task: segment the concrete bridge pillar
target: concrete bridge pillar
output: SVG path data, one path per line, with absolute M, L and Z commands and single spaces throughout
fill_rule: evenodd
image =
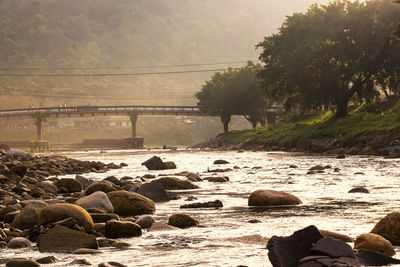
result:
M 132 132 L 132 137 L 136 137 L 136 124 L 138 116 L 138 115 L 133 113 L 131 114 L 130 115 L 131 128 Z
M 37 140 L 39 140 L 37 141 L 42 140 L 42 119 L 43 118 L 40 117 L 36 118 L 36 122 L 37 134 Z

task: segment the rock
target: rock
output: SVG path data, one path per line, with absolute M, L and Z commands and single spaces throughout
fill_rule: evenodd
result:
M 362 266 L 358 260 L 359 259 L 346 257 L 336 258 L 331 258 L 327 256 L 319 255 L 315 255 L 317 256 L 310 256 L 303 258 L 299 261 L 298 267 L 312 267 L 335 266 L 340 267 L 338 266 L 347 267 L 360 267 Z
M 185 214 L 175 214 L 169 217 L 169 219 L 168 224 L 179 228 L 187 228 L 198 225 L 199 224 L 197 220 L 193 218 L 189 215 Z
M 155 202 L 157 203 L 161 202 L 165 202 L 169 201 L 169 197 L 166 191 L 162 185 L 158 183 L 145 183 L 141 185 L 137 191 L 137 193 L 151 199 Z
M 166 161 L 168 162 L 164 162 L 165 168 L 166 169 L 175 169 L 177 168 L 175 163 L 171 161 Z
M 163 222 L 155 222 L 150 229 L 147 230 L 152 231 L 161 231 L 174 230 L 178 229 L 175 227 L 170 225 Z
M 354 245 L 354 249 L 361 249 L 375 251 L 384 254 L 388 256 L 392 256 L 396 254 L 393 247 L 391 243 L 387 240 L 381 236 L 376 234 L 370 233 L 366 233 L 368 234 L 363 234 L 358 237 L 357 238 Z
M 10 170 L 11 171 L 21 177 L 21 178 L 24 177 L 27 172 L 27 167 L 23 165 L 18 165 L 11 167 Z
M 133 192 L 129 192 L 121 190 L 121 191 L 110 192 L 107 194 L 114 208 L 115 213 L 121 216 L 130 216 L 146 214 L 151 214 L 155 212 L 155 206 L 154 202 L 150 199 L 139 194 Z
M 195 173 L 190 172 L 186 174 L 186 177 L 189 179 L 187 180 L 194 181 L 203 181 L 203 180 L 199 175 Z
M 268 242 L 267 247 L 269 251 L 268 256 L 273 266 L 298 266 L 299 260 L 310 255 L 310 250 L 314 244 L 316 244 L 318 240 L 322 239 L 323 237 L 316 227 L 312 225 L 300 230 L 294 232 L 291 236 L 285 237 L 272 236 Z
M 201 203 L 194 203 L 182 205 L 180 207 L 181 209 L 188 208 L 216 208 L 223 207 L 223 205 L 221 201 L 220 200 L 216 200 L 214 201 L 207 202 Z
M 147 229 L 152 227 L 152 226 L 155 221 L 153 217 L 149 215 L 142 215 L 138 217 L 135 222 L 137 224 L 143 229 Z
M 37 246 L 40 252 L 70 252 L 74 251 L 79 248 L 86 248 L 97 249 L 98 245 L 95 236 L 83 232 L 70 229 L 64 226 L 57 225 L 45 233 L 39 235 L 37 242 Z
M 111 213 L 107 213 L 109 214 L 91 214 L 91 216 L 93 220 L 94 223 L 104 223 L 109 220 L 115 220 L 119 221 L 120 219 L 120 218 L 117 214 Z
M 400 264 L 400 260 L 399 259 L 395 259 L 380 253 L 374 251 L 366 250 L 358 250 L 357 253 L 357 257 L 362 265 L 365 266 L 382 266 L 392 264 Z
M 8 242 L 7 247 L 13 249 L 15 249 L 27 247 L 31 247 L 32 245 L 32 243 L 27 239 L 23 237 L 15 237 Z
M 346 243 L 342 241 L 330 238 L 328 238 L 324 237 L 324 238 L 318 240 L 315 245 L 311 248 L 311 254 L 316 255 L 321 255 L 328 256 L 331 258 L 338 258 L 343 257 L 350 258 L 354 258 L 356 257 L 351 247 Z
M 25 156 L 29 154 L 27 152 L 22 150 L 10 149 L 7 153 L 8 155 L 17 156 Z
M 128 267 L 128 266 L 117 262 L 113 262 L 114 261 L 110 262 L 104 262 L 99 264 L 98 267 Z
M 39 223 L 39 218 L 41 210 L 45 208 L 44 207 L 40 208 L 32 205 L 29 205 L 25 207 L 17 214 L 12 222 L 12 226 L 19 229 L 23 230 L 31 228 Z
M 103 180 L 102 181 L 98 181 L 93 183 L 85 190 L 84 195 L 89 195 L 95 192 L 100 191 L 104 192 L 105 193 L 111 192 L 116 190 L 111 182 Z
M 140 226 L 137 224 L 132 222 L 124 221 L 122 221 L 110 220 L 106 222 L 105 229 L 106 227 L 105 236 L 108 238 L 113 238 L 132 237 L 141 236 L 142 232 Z
M 317 165 L 312 167 L 308 170 L 311 171 L 318 171 L 326 169 L 325 168 L 325 167 L 321 165 Z
M 222 164 L 229 164 L 229 162 L 225 160 L 219 159 L 220 160 L 215 160 L 213 164 L 219 165 Z
M 103 209 L 108 212 L 112 213 L 114 210 L 113 206 L 106 193 L 105 193 L 101 191 L 97 191 L 87 196 L 81 198 L 76 201 L 75 204 L 80 206 L 85 209 L 94 208 L 99 208 Z
M 179 178 L 173 177 L 164 177 L 154 180 L 152 180 L 151 183 L 158 183 L 162 185 L 166 190 L 176 190 L 191 189 L 195 189 L 199 188 L 198 186 L 189 181 L 180 180 Z
M 89 185 L 93 183 L 93 181 L 86 178 L 80 175 L 76 175 L 75 180 L 76 180 L 82 184 L 84 189 L 86 189 Z
M 162 161 L 160 157 L 154 156 L 153 157 L 149 159 L 142 163 L 142 165 L 147 166 L 145 167 L 149 170 L 162 170 L 166 169 L 164 162 Z
M 9 144 L 5 143 L 0 143 L 0 149 L 4 150 L 6 152 L 10 151 L 11 148 L 10 148 Z
M 368 189 L 367 189 L 364 187 L 356 187 L 354 188 L 353 188 L 349 191 L 347 192 L 350 193 L 369 193 Z
M 74 260 L 70 263 L 69 264 L 70 266 L 81 265 L 92 265 L 92 263 L 85 259 L 76 259 Z
M 66 188 L 69 193 L 77 192 L 81 192 L 83 190 L 83 186 L 80 182 L 75 179 L 69 178 L 63 178 L 56 182 L 56 185 L 60 191 L 61 188 Z
M 329 237 L 332 238 L 346 242 L 354 242 L 354 239 L 349 236 L 342 234 L 325 230 L 319 230 L 321 234 L 325 237 Z
M 38 187 L 42 189 L 46 192 L 48 193 L 57 194 L 58 190 L 57 186 L 51 181 L 42 181 L 37 184 Z
M 121 181 L 117 178 L 114 176 L 110 176 L 102 180 L 104 181 L 108 181 L 114 184 L 119 186 L 121 185 Z
M 5 266 L 8 267 L 37 267 L 41 265 L 37 262 L 33 260 L 23 259 L 12 259 L 8 261 L 7 262 Z
M 206 180 L 210 182 L 220 183 L 224 183 L 230 181 L 228 180 L 224 177 L 207 177 L 203 179 Z
M 297 205 L 302 203 L 300 199 L 293 195 L 285 192 L 272 190 L 257 190 L 252 193 L 251 194 L 248 200 L 248 205 L 251 206 L 270 206 L 291 205 Z
M 96 223 L 95 221 L 94 226 L 94 230 L 99 233 L 102 233 L 104 236 L 105 232 L 105 222 L 103 223 Z
M 38 263 L 47 264 L 56 263 L 59 261 L 53 256 L 45 256 L 47 257 L 43 257 L 36 260 Z
M 79 248 L 72 252 L 72 254 L 101 254 L 102 252 L 96 249 L 84 248 Z
M 400 245 L 400 213 L 398 212 L 393 212 L 387 215 L 378 222 L 372 230 L 371 233 L 377 234 L 383 237 L 392 243 L 392 245 L 396 246 Z
M 91 217 L 88 212 L 81 207 L 77 205 L 64 203 L 60 203 L 58 204 L 52 204 L 45 208 L 41 210 L 39 217 L 39 224 L 47 224 L 47 223 L 60 221 L 66 219 L 70 217 L 75 218 L 80 226 L 84 227 L 87 232 L 91 232 L 93 229 L 93 221 Z
M 343 154 L 338 154 L 336 157 L 336 159 L 344 159 L 345 157 L 345 155 Z
M 130 244 L 124 242 L 120 242 L 113 239 L 110 239 L 106 238 L 104 239 L 98 239 L 99 248 L 100 247 L 110 247 L 121 248 L 125 248 L 130 247 Z

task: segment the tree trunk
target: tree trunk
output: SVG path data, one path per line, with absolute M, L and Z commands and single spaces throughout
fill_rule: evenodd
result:
M 338 118 L 342 118 L 348 115 L 347 107 L 348 105 L 348 98 L 344 98 L 337 101 L 336 106 L 336 113 L 335 117 Z
M 223 124 L 224 134 L 227 134 L 229 130 L 228 130 L 230 119 L 231 121 L 231 115 L 225 114 L 221 114 L 220 119 L 221 117 L 221 121 Z

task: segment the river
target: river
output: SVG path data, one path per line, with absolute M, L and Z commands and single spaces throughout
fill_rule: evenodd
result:
M 101 179 L 113 175 L 119 178 L 124 176 L 139 177 L 145 174 L 172 174 L 184 171 L 199 173 L 201 177 L 218 176 L 228 176 L 230 181 L 226 183 L 215 183 L 204 181 L 195 183 L 201 188 L 196 190 L 176 191 L 181 198 L 165 203 L 156 204 L 155 221 L 167 222 L 170 215 L 183 212 L 190 214 L 200 222 L 200 226 L 187 229 L 156 231 L 144 231 L 141 237 L 119 240 L 131 244 L 129 249 L 101 248 L 102 254 L 96 255 L 83 255 L 40 253 L 32 248 L 16 250 L 3 250 L 0 258 L 25 257 L 37 258 L 53 254 L 60 262 L 51 264 L 45 266 L 67 266 L 74 258 L 85 258 L 96 265 L 105 261 L 116 261 L 131 266 L 270 266 L 266 241 L 246 242 L 258 238 L 242 238 L 249 236 L 271 237 L 273 235 L 290 235 L 295 231 L 312 224 L 321 229 L 337 232 L 355 237 L 362 233 L 369 232 L 380 219 L 390 212 L 397 211 L 400 206 L 400 175 L 399 160 L 370 156 L 348 156 L 344 159 L 337 159 L 331 156 L 322 156 L 275 152 L 255 152 L 180 150 L 176 151 L 154 150 L 143 151 L 73 152 L 63 154 L 77 159 L 119 163 L 124 162 L 129 166 L 104 173 L 90 173 L 83 175 L 88 178 Z M 258 189 L 269 189 L 285 191 L 294 194 L 302 200 L 303 204 L 295 207 L 254 209 L 247 206 L 249 194 Z M 177 170 L 148 171 L 141 163 L 154 155 L 160 156 L 164 161 L 175 161 Z M 220 199 L 225 207 L 217 209 L 179 209 L 181 205 L 196 202 L 214 201 Z M 324 170 L 324 173 L 307 174 L 308 170 L 317 164 L 331 167 Z M 350 189 L 357 186 L 366 186 L 370 194 L 348 193 Z M 218 168 L 232 168 L 230 172 L 216 173 L 206 171 Z M 227 160 L 231 164 L 223 165 L 212 165 L 217 158 Z M 190 202 L 185 200 L 189 195 L 198 198 Z M 248 223 L 252 219 L 260 220 L 260 223 Z M 63 177 L 75 177 L 70 175 Z M 396 252 L 400 254 L 397 247 Z

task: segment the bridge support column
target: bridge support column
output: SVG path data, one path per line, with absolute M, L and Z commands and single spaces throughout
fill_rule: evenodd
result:
M 37 141 L 42 140 L 42 118 L 40 117 L 39 116 L 36 120 L 37 136 L 37 140 L 39 140 Z
M 137 114 L 130 114 L 131 129 L 132 131 L 132 137 L 136 137 L 136 124 L 138 116 Z

